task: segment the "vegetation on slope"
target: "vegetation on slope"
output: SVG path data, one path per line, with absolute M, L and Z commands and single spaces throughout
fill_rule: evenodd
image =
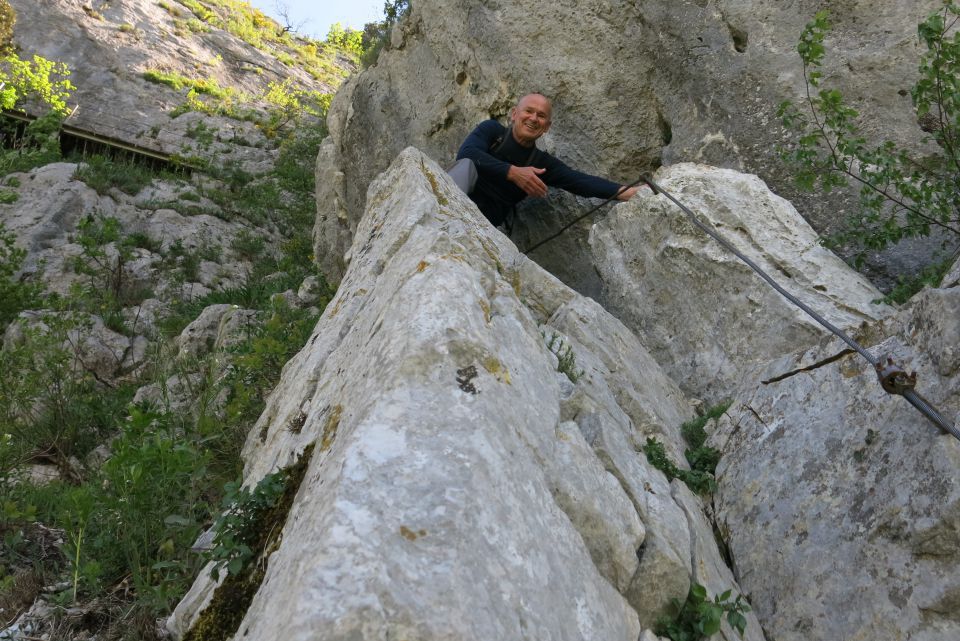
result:
M 146 234 L 129 232 L 118 219 L 95 214 L 81 221 L 73 240 L 83 252 L 71 265 L 81 279 L 65 295 L 44 294 L 42 284 L 20 277 L 25 254 L 0 222 L 0 328 L 13 337 L 0 352 L 0 370 L 18 375 L 0 377 L 0 630 L 36 603 L 47 609 L 31 632 L 53 638 L 158 639 L 157 623 L 180 599 L 205 560 L 190 548 L 219 515 L 225 486 L 236 481 L 240 471 L 239 450 L 287 360 L 302 347 L 331 293 L 314 266 L 311 241 L 314 212 L 314 164 L 330 96 L 305 97 L 286 82 L 269 88 L 265 110 L 250 115 L 277 148 L 274 167 L 256 174 L 231 161 L 201 163 L 195 175 L 161 173 L 137 162 L 109 155 L 84 157 L 76 176 L 104 194 L 135 194 L 157 180 L 181 186 L 180 200 L 162 206 L 216 215 L 249 225 L 250 233 L 237 236 L 227 250 L 206 246 L 166 245 Z M 201 262 L 226 250 L 252 267 L 237 281 L 201 297 L 170 301 L 148 348 L 147 364 L 115 382 L 102 380 L 78 358 L 77 345 L 96 318 L 124 336 L 138 332 L 128 311 L 157 292 L 136 286 L 128 271 L 133 258 L 144 251 L 161 256 L 154 268 L 158 279 L 176 285 L 195 281 Z M 15 199 L 19 179 L 11 174 L 62 159 L 56 137 L 69 89 L 66 67 L 43 67 L 30 60 L 27 67 L 5 67 L 14 89 L 13 106 L 28 96 L 46 103 L 52 114 L 30 126 L 15 148 L 0 152 L 0 179 Z M 197 359 L 180 356 L 171 340 L 206 307 L 219 302 L 254 311 L 235 344 Z M 309 47 L 307 40 L 282 32 L 243 2 L 180 2 L 255 42 L 251 27 L 265 29 L 258 42 Z M 320 294 L 313 307 L 291 307 L 279 293 L 298 288 L 308 276 L 318 279 Z M 199 143 L 211 142 L 218 134 L 201 120 L 190 132 Z M 158 400 L 133 402 L 136 390 L 152 386 L 162 391 Z M 239 9 L 230 19 L 203 14 L 202 8 Z M 30 474 L 37 465 L 59 471 L 53 481 Z M 202 94 L 212 101 L 230 95 L 228 87 Z M 262 229 L 281 235 L 280 247 L 272 247 Z M 16 319 L 23 310 L 36 310 L 22 321 Z M 171 381 L 181 381 L 181 391 L 170 390 Z

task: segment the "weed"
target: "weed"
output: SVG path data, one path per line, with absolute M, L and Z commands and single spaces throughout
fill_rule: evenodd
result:
M 576 358 L 571 346 L 562 338 L 558 334 L 553 333 L 547 343 L 547 348 L 557 356 L 558 360 L 557 371 L 566 375 L 570 382 L 575 384 L 583 375 L 585 371 L 576 369 Z
M 714 476 L 715 469 L 720 457 L 719 451 L 705 444 L 707 436 L 704 428 L 708 421 L 724 414 L 730 405 L 729 401 L 708 409 L 703 416 L 683 424 L 680 429 L 683 436 L 689 447 L 685 451 L 685 457 L 690 466 L 690 470 L 681 469 L 669 458 L 662 443 L 654 438 L 648 438 L 643 450 L 650 464 L 664 473 L 668 479 L 679 478 L 695 493 L 704 494 L 715 491 L 716 483 Z
M 212 129 L 203 121 L 198 121 L 195 124 L 188 126 L 185 133 L 187 137 L 195 140 L 202 145 L 207 146 L 213 143 L 216 137 L 216 131 Z
M 699 584 L 693 583 L 686 599 L 682 604 L 678 599 L 673 599 L 673 606 L 677 612 L 675 618 L 664 617 L 659 620 L 654 629 L 656 635 L 666 637 L 672 641 L 702 641 L 719 632 L 724 613 L 729 624 L 742 636 L 747 626 L 747 621 L 744 615 L 752 609 L 743 599 L 743 595 L 739 595 L 731 602 L 732 590 L 728 590 L 710 600 L 706 588 Z
M 235 237 L 231 244 L 231 248 L 238 257 L 251 262 L 257 259 L 264 253 L 266 246 L 264 238 L 260 235 L 243 228 Z
M 185 636 L 183 641 L 218 641 L 233 637 L 265 575 L 269 559 L 282 535 L 282 528 L 304 477 L 314 448 L 311 443 L 300 455 L 294 464 L 264 477 L 252 491 L 241 489 L 237 483 L 229 486 L 225 503 L 226 510 L 216 523 L 215 545 L 209 556 L 215 562 L 214 577 L 218 577 L 220 569 L 225 568 L 229 574 L 215 592 L 211 601 Z

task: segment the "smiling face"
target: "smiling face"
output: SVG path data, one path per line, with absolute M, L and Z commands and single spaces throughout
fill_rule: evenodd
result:
M 551 116 L 552 108 L 549 99 L 540 94 L 534 93 L 522 97 L 516 106 L 511 109 L 510 116 L 512 123 L 512 130 L 514 138 L 523 146 L 532 146 L 537 139 L 549 130 L 551 122 Z

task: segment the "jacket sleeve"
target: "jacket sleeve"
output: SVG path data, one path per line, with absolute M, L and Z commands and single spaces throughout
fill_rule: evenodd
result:
M 547 185 L 559 188 L 577 195 L 587 197 L 608 198 L 613 196 L 620 190 L 621 185 L 606 179 L 581 172 L 571 168 L 556 158 L 546 153 L 542 153 L 543 164 L 547 170 L 542 177 Z
M 473 161 L 479 173 L 493 178 L 506 179 L 510 164 L 491 155 L 489 150 L 498 136 L 503 136 L 506 130 L 500 123 L 494 120 L 487 120 L 476 127 L 465 140 L 458 151 L 457 159 L 468 158 Z

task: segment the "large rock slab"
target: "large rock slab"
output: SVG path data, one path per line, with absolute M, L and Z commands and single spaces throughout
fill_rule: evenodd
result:
M 735 570 L 769 636 L 780 641 L 819 639 L 873 639 L 946 641 L 960 637 L 960 441 L 940 431 L 903 399 L 882 392 L 871 365 L 836 341 L 829 341 L 803 352 L 776 360 L 763 368 L 759 384 L 735 401 L 712 438 L 724 454 L 717 471 L 719 490 L 715 500 L 720 529 L 728 542 Z M 875 356 L 889 355 L 919 373 L 918 390 L 950 420 L 960 420 L 960 374 L 955 356 L 942 348 L 956 344 L 960 323 L 960 287 L 922 292 L 899 315 L 867 330 Z
M 593 227 L 589 243 L 602 286 L 599 301 L 635 332 L 657 360 L 686 393 L 715 402 L 733 396 L 746 371 L 774 357 L 816 342 L 826 330 L 769 286 L 743 262 L 694 225 L 684 213 L 665 197 L 644 190 L 641 196 L 618 206 Z M 794 295 L 838 327 L 849 328 L 891 313 L 890 307 L 872 303 L 882 294 L 820 243 L 817 235 L 790 203 L 772 193 L 758 177 L 730 170 L 685 163 L 658 170 L 657 182 Z
M 694 0 L 637 4 L 629 0 L 590 3 L 564 1 L 542 5 L 462 0 L 422 0 L 412 4 L 410 15 L 394 29 L 391 44 L 374 66 L 348 81 L 335 98 L 328 120 L 331 137 L 318 163 L 316 254 L 331 281 L 342 278 L 346 264 L 343 258 L 364 209 L 367 184 L 407 145 L 414 144 L 443 163 L 450 162 L 463 138 L 477 123 L 490 117 L 504 118 L 519 95 L 537 89 L 554 99 L 554 123 L 541 146 L 578 168 L 629 183 L 642 171 L 685 160 L 756 172 L 779 193 L 797 197 L 790 172 L 775 152 L 786 136 L 774 111 L 783 99 L 802 101 L 804 85 L 796 44 L 803 27 L 824 4 L 814 0 Z M 923 136 L 907 91 L 915 79 L 919 52 L 915 24 L 942 4 L 937 0 L 910 2 L 883 0 L 831 6 L 834 29 L 827 39 L 826 82 L 836 82 L 860 112 L 869 138 L 887 138 L 915 148 Z M 592 272 L 576 261 L 589 225 L 581 225 L 537 254 L 537 260 L 582 292 L 592 293 Z M 525 213 L 519 234 L 540 239 L 586 206 L 554 196 Z M 805 197 L 802 209 L 820 231 L 852 212 L 857 200 L 839 192 L 830 197 Z
M 488 223 L 434 162 L 410 148 L 369 188 L 367 214 L 357 227 L 349 270 L 303 351 L 290 362 L 245 446 L 247 484 L 288 463 L 311 442 L 317 447 L 260 586 L 240 626 L 249 638 L 324 639 L 415 637 L 419 639 L 637 639 L 674 598 L 684 598 L 693 571 L 689 521 L 662 474 L 651 467 L 635 445 L 646 434 L 661 434 L 676 449 L 678 424 L 693 414 L 683 395 L 621 323 L 532 263 Z M 173 633 L 182 634 L 209 600 L 216 583 L 204 571 L 168 623 Z M 573 351 L 576 366 L 560 368 L 558 340 Z

